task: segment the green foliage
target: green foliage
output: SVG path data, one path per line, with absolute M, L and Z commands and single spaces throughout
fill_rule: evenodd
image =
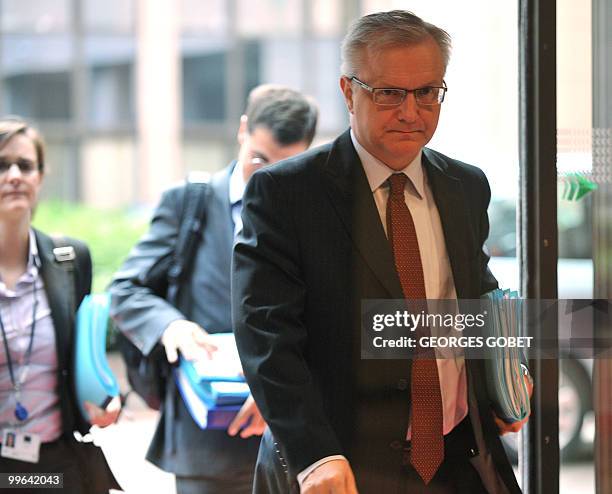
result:
M 94 275 L 92 291 L 99 292 L 104 291 L 112 276 L 126 257 L 132 247 L 147 229 L 149 219 L 148 214 L 141 212 L 137 213 L 119 209 L 98 209 L 78 204 L 53 201 L 47 201 L 39 203 L 33 222 L 34 226 L 47 234 L 72 236 L 87 243 L 92 254 Z

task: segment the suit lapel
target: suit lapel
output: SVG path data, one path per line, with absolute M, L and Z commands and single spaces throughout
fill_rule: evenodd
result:
M 332 145 L 328 159 L 321 173 L 327 178 L 323 181 L 329 197 L 337 213 L 351 238 L 364 260 L 392 298 L 403 299 L 403 292 L 396 272 L 392 253 L 381 222 L 363 167 L 351 141 L 350 132 L 346 130 Z
M 68 274 L 56 261 L 53 254 L 54 245 L 51 238 L 35 230 L 37 244 L 41 261 L 41 271 L 45 288 L 45 292 L 49 302 L 56 340 L 56 347 L 60 369 L 68 368 L 69 350 L 71 344 L 73 327 L 72 312 L 66 289 L 73 281 L 68 278 Z
M 446 163 L 428 149 L 423 149 L 423 165 L 427 173 L 441 221 L 446 245 L 458 298 L 464 298 L 469 297 L 469 268 L 468 264 L 469 256 L 466 239 L 471 229 L 468 213 L 468 206 L 464 191 L 460 180 L 448 174 Z

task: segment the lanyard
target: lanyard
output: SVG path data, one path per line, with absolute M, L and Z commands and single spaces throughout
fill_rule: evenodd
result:
M 32 320 L 29 344 L 25 356 L 22 372 L 18 379 L 15 379 L 15 373 L 13 368 L 13 364 L 8 344 L 6 332 L 1 315 L 0 316 L 0 328 L 2 333 L 11 382 L 15 392 L 17 401 L 15 411 L 15 415 L 18 420 L 22 421 L 27 419 L 28 413 L 26 409 L 19 401 L 20 386 L 25 382 L 25 378 L 29 367 L 33 345 L 36 323 L 36 313 L 38 304 L 37 291 L 37 279 L 35 279 L 33 285 L 33 301 Z

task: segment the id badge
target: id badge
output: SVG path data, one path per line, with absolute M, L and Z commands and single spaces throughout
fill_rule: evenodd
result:
M 38 463 L 40 451 L 41 439 L 38 434 L 23 432 L 16 429 L 2 429 L 2 439 L 0 456 L 7 458 L 33 463 Z

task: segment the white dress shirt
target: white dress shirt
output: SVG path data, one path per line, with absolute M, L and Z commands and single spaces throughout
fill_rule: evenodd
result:
M 242 229 L 242 219 L 241 217 L 242 201 L 246 185 L 243 175 L 243 171 L 241 163 L 237 162 L 231 173 L 229 181 L 229 199 L 231 207 L 231 213 L 234 224 L 234 239 L 237 235 Z
M 359 142 L 351 129 L 351 139 L 363 166 L 385 233 L 387 229 L 386 220 L 386 211 L 389 194 L 389 177 L 395 173 L 404 173 L 408 178 L 405 190 L 405 200 L 414 221 L 424 275 L 426 295 L 428 299 L 448 300 L 457 298 L 440 217 L 427 177 L 422 166 L 422 151 L 402 170 L 398 171 L 391 169 L 367 151 Z M 436 360 L 440 383 L 443 411 L 443 433 L 448 434 L 460 422 L 465 418 L 468 412 L 467 391 L 467 383 L 464 357 L 440 358 Z M 320 459 L 302 471 L 297 477 L 300 487 L 307 476 L 317 467 L 331 460 L 344 459 L 340 454 Z M 410 428 L 408 423 L 407 439 L 410 439 Z

